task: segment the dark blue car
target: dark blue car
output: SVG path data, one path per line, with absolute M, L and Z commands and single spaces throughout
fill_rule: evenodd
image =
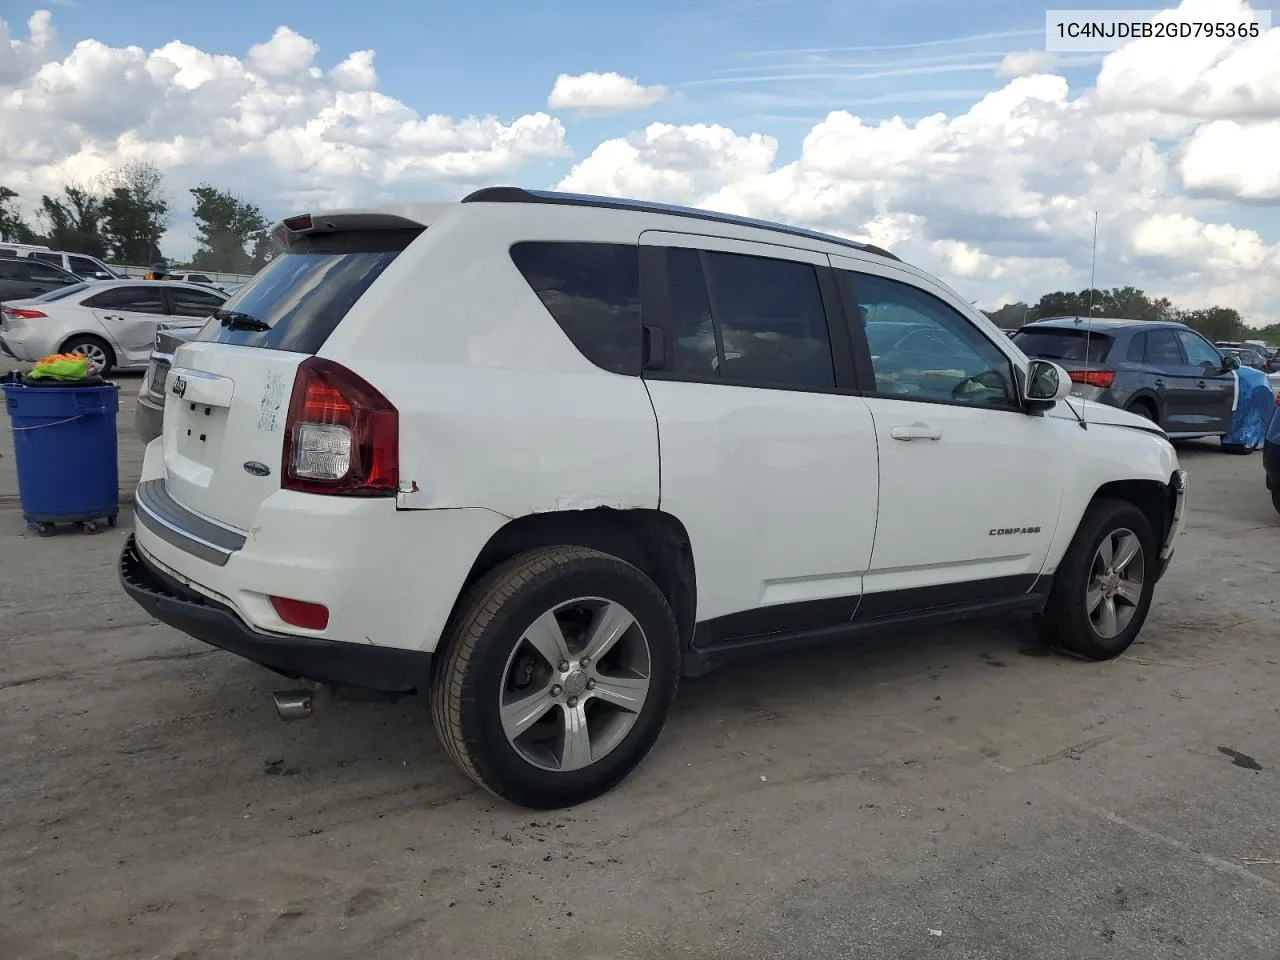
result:
M 1264 443 L 1263 450 L 1263 458 L 1267 487 L 1271 493 L 1272 501 L 1277 511 L 1280 511 L 1280 395 L 1277 395 L 1276 410 L 1271 419 Z
M 1028 357 L 1052 360 L 1065 368 L 1074 382 L 1073 395 L 1122 408 L 1157 423 L 1174 440 L 1219 436 L 1229 433 L 1237 383 L 1231 372 L 1241 365 L 1235 356 L 1226 356 L 1212 343 L 1186 325 L 1175 322 L 1063 317 L 1043 319 L 1018 329 L 1011 338 Z

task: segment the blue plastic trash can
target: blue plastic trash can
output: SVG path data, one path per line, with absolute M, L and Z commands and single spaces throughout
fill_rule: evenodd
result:
M 6 409 L 11 423 L 20 501 L 25 519 L 45 532 L 47 525 L 60 522 L 91 522 L 104 519 L 113 526 L 118 510 L 117 420 L 119 387 L 114 384 L 95 386 L 29 386 L 6 383 L 3 388 Z

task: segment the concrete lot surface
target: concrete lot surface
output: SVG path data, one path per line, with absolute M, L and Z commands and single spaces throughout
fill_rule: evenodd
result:
M 126 507 L 117 531 L 23 537 L 6 423 L 0 427 L 0 958 L 469 958 L 734 958 L 1272 958 L 1280 956 L 1280 523 L 1263 485 L 1260 457 L 1227 457 L 1208 444 L 1183 451 L 1193 479 L 1191 519 L 1140 643 L 1121 661 L 1093 665 L 1042 652 L 1021 624 L 917 635 L 743 663 L 682 687 L 674 717 L 650 759 L 614 794 L 570 812 L 537 814 L 501 805 L 458 774 L 436 742 L 424 704 L 341 704 L 305 723 L 278 721 L 267 696 L 286 683 L 149 620 L 117 587 L 113 563 L 133 521 Z M 121 419 L 126 478 L 137 470 L 129 379 Z

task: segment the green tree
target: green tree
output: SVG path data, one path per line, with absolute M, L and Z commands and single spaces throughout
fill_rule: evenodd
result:
M 1009 330 L 1017 328 L 1032 319 L 1030 306 L 1022 301 L 1004 305 L 993 311 L 984 311 L 987 317 L 1003 329 Z
M 197 226 L 198 246 L 191 265 L 199 269 L 243 273 L 254 273 L 268 258 L 267 223 L 257 206 L 242 200 L 229 192 L 204 184 L 190 191 L 195 200 L 193 210 Z
M 169 205 L 163 194 L 163 175 L 154 164 L 140 162 L 117 168 L 104 179 L 106 194 L 103 204 L 104 220 L 104 238 L 114 257 L 123 263 L 148 264 L 161 259 L 160 240 L 168 223 Z
M 1175 319 L 1189 326 L 1210 340 L 1239 340 L 1244 338 L 1248 329 L 1238 311 L 1234 309 L 1218 306 L 1208 308 L 1179 311 Z
M 28 244 L 38 243 L 42 240 L 32 227 L 25 222 L 21 215 L 11 203 L 19 197 L 16 192 L 0 184 L 0 238 L 8 242 Z
M 102 223 L 104 216 L 104 200 L 85 187 L 68 184 L 64 188 L 64 199 L 58 201 L 46 195 L 42 197 L 39 215 L 46 227 L 46 243 L 56 250 L 88 254 L 97 257 L 105 257 L 106 247 L 102 234 Z

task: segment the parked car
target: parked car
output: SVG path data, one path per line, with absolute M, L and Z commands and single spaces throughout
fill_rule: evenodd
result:
M 86 281 L 124 279 L 124 275 L 97 258 L 84 254 L 48 250 L 29 249 L 19 251 L 16 255 L 52 264 L 65 270 Z
M 123 588 L 155 618 L 290 677 L 396 695 L 429 690 L 436 728 L 459 767 L 487 789 L 520 805 L 557 808 L 605 793 L 647 755 L 665 723 L 681 675 L 697 675 L 735 656 L 972 617 L 1042 613 L 1046 637 L 1088 659 L 1116 657 L 1139 633 L 1185 517 L 1186 476 L 1168 439 L 1142 417 L 1096 406 L 1084 431 L 1066 371 L 1052 361 L 1030 361 L 980 312 L 942 283 L 880 248 L 780 225 L 664 205 L 496 187 L 456 203 L 293 216 L 275 231 L 284 248 L 213 321 L 175 350 L 162 442 L 147 446 L 135 503 L 136 526 L 119 559 Z M 893 318 L 935 330 L 957 351 L 932 370 L 895 342 L 873 354 L 867 318 Z M 281 717 L 309 716 L 316 702 L 309 687 L 275 694 Z
M 1276 401 L 1277 406 L 1270 422 L 1263 446 L 1263 462 L 1267 488 L 1270 492 L 1275 510 L 1280 511 L 1280 394 Z
M 0 256 L 0 303 L 31 298 L 84 282 L 79 277 L 51 264 L 27 258 Z
M 75 284 L 34 298 L 6 302 L 0 312 L 0 350 L 17 360 L 32 361 L 51 353 L 64 352 L 84 354 L 103 376 L 116 368 L 133 368 L 147 366 L 154 343 L 157 324 L 172 316 L 202 318 L 214 313 L 227 299 L 223 293 L 201 286 L 170 281 L 125 280 Z
M 135 428 L 145 444 L 161 435 L 165 402 L 165 390 L 167 377 L 173 361 L 173 353 L 177 345 L 191 338 L 206 321 L 198 319 L 187 321 L 172 321 L 158 324 L 149 364 L 140 384 L 135 414 Z
M 1220 343 L 1216 343 L 1220 353 L 1224 356 L 1233 356 L 1243 365 L 1267 373 L 1271 372 L 1270 356 L 1266 351 L 1252 346 L 1232 345 L 1227 345 Z
M 1171 438 L 1184 439 L 1221 436 L 1229 432 L 1236 387 L 1232 371 L 1240 365 L 1235 356 L 1224 356 L 1213 344 L 1185 325 L 1171 322 L 1101 319 L 1049 318 L 1021 327 L 1012 339 L 1027 356 L 1061 361 L 1075 384 L 1072 393 L 1084 399 L 1119 407 L 1159 425 Z

